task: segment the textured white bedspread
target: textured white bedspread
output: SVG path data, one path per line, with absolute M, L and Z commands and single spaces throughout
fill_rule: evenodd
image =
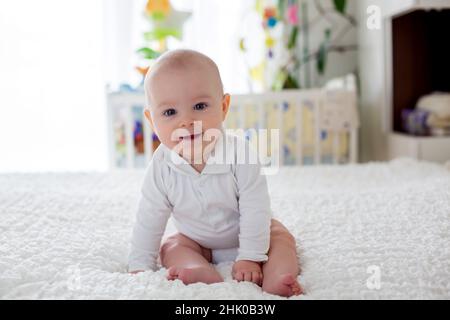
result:
M 299 279 L 307 294 L 293 299 L 396 299 L 400 298 L 415 299 L 450 299 L 450 172 L 443 166 L 402 159 L 385 164 L 376 163 L 338 167 L 327 166 L 298 168 L 286 167 L 277 175 L 268 177 L 273 209 L 276 215 L 296 237 L 302 272 Z M 110 173 L 17 174 L 0 174 L 0 299 L 277 299 L 283 298 L 263 293 L 259 287 L 250 283 L 238 283 L 230 278 L 231 262 L 217 266 L 225 279 L 224 283 L 211 285 L 197 284 L 186 286 L 179 281 L 165 280 L 166 269 L 131 276 L 125 272 L 129 242 L 143 171 L 125 171 Z M 170 223 L 166 235 L 174 230 Z

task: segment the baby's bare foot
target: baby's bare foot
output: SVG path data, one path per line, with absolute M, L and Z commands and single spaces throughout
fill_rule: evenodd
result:
M 173 266 L 168 269 L 167 279 L 170 280 L 180 279 L 186 285 L 198 282 L 202 282 L 208 284 L 220 282 L 224 281 L 220 274 L 215 270 L 211 268 L 205 267 L 181 268 Z
M 293 295 L 299 295 L 303 293 L 302 289 L 296 278 L 291 274 L 283 274 L 276 278 L 277 279 L 267 280 L 269 282 L 265 282 L 263 286 L 263 290 L 269 293 L 282 296 L 289 297 Z

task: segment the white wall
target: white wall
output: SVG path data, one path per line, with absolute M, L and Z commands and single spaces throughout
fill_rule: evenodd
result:
M 78 1 L 46 0 L 39 1 L 29 0 L 1 0 L 0 6 L 0 172 L 10 171 L 65 171 L 106 170 L 107 164 L 105 103 L 102 62 L 102 7 L 100 1 L 82 0 Z

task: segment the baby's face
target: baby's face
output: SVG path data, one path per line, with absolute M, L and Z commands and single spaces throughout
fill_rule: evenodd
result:
M 161 142 L 170 149 L 178 150 L 181 145 L 188 146 L 201 145 L 203 151 L 211 143 L 216 142 L 205 136 L 205 132 L 214 132 L 214 129 L 220 130 L 228 110 L 230 99 L 229 95 L 224 95 L 217 74 L 208 66 L 201 66 L 179 68 L 169 67 L 156 73 L 147 86 L 148 98 L 150 104 L 145 114 Z M 188 160 L 182 152 L 176 151 Z

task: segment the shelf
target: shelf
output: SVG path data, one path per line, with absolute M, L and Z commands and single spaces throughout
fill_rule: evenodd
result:
M 395 17 L 417 10 L 431 10 L 450 9 L 450 0 L 407 0 L 399 1 L 395 1 L 390 1 L 384 5 L 382 12 L 384 18 L 391 18 Z
M 432 161 L 444 163 L 450 160 L 450 136 L 414 136 L 395 132 L 391 132 L 388 137 L 389 158 L 392 159 L 399 157 L 409 157 L 420 160 Z

